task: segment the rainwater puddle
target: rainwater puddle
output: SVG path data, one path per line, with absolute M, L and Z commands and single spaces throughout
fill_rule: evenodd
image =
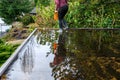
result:
M 111 79 L 116 80 L 120 80 L 120 31 L 116 31 L 108 30 L 110 31 L 104 30 L 70 30 L 66 32 L 60 33 L 59 33 L 55 30 L 41 30 L 36 33 L 19 54 L 18 58 L 15 61 L 9 68 L 7 72 L 3 75 L 4 80 L 109 80 Z

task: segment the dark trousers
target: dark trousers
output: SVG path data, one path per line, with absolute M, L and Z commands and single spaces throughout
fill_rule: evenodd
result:
M 59 26 L 62 30 L 62 28 L 67 26 L 67 24 L 65 20 L 64 21 L 64 16 L 65 16 L 68 10 L 68 5 L 64 5 L 66 6 L 61 7 L 58 11 L 59 24 Z

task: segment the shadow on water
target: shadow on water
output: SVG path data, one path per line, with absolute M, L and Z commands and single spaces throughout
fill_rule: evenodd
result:
M 7 80 L 113 80 L 120 80 L 120 31 L 106 30 L 70 30 L 66 32 L 60 33 L 59 33 L 55 30 L 41 30 L 36 34 L 34 35 L 33 39 L 29 42 L 28 43 L 19 55 L 18 59 L 12 64 L 10 68 L 6 73 Z M 21 76 L 24 78 L 17 79 L 15 79 L 19 77 Z

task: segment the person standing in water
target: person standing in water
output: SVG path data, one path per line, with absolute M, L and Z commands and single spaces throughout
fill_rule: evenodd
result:
M 64 16 L 65 16 L 68 10 L 68 0 L 55 0 L 55 12 L 58 12 L 59 26 L 60 30 L 58 31 L 62 32 L 64 30 L 62 29 L 67 29 L 68 27 L 68 26 L 65 20 L 64 21 Z

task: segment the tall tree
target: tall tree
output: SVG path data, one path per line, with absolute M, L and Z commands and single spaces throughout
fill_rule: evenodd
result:
M 21 17 L 19 16 L 23 14 L 21 13 L 27 13 L 33 8 L 33 4 L 31 0 L 0 0 L 0 17 L 1 17 L 4 19 L 2 20 L 6 22 L 4 23 L 10 24 L 14 21 L 17 21 L 18 19 L 18 17 Z

